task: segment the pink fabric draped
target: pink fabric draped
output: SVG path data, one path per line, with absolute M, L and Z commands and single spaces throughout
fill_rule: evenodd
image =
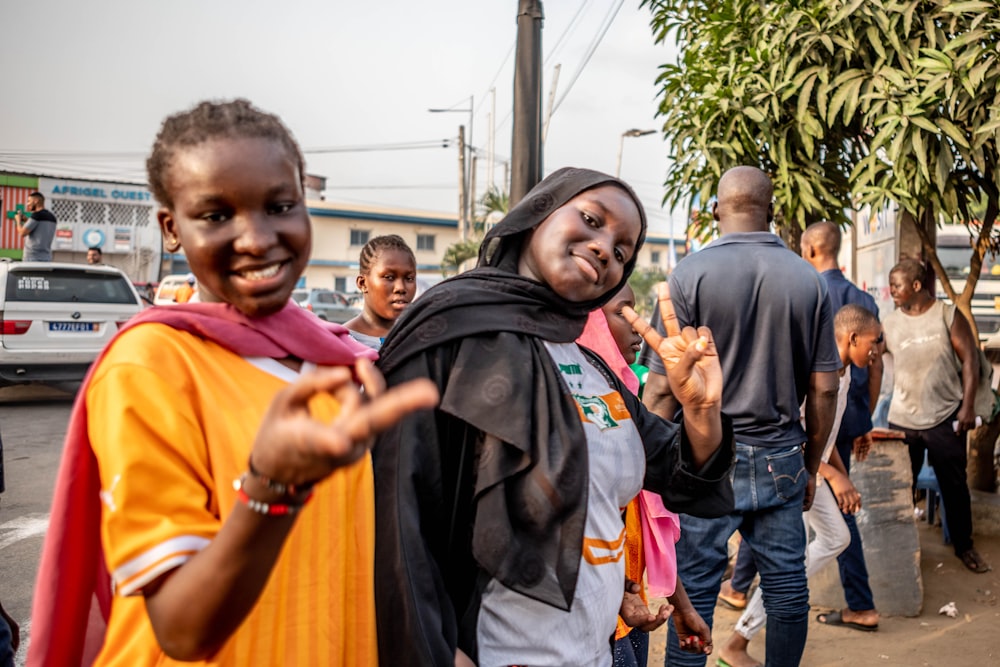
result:
M 100 539 L 101 507 L 99 469 L 88 439 L 86 393 L 90 372 L 78 392 L 68 428 L 61 464 L 57 475 L 48 531 L 45 539 L 35 591 L 31 624 L 32 636 L 26 663 L 32 667 L 61 667 L 90 665 L 100 650 L 111 605 L 111 580 L 105 565 Z M 149 308 L 130 320 L 118 334 L 148 322 L 162 323 L 213 341 L 242 356 L 282 358 L 292 356 L 324 366 L 353 365 L 359 357 L 374 359 L 378 353 L 351 339 L 346 328 L 320 320 L 291 302 L 279 312 L 266 317 L 252 319 L 225 303 L 195 303 Z M 103 351 L 91 368 L 91 374 L 103 358 Z
M 675 545 L 680 535 L 680 525 L 678 516 L 666 509 L 660 495 L 642 490 L 638 496 L 640 510 L 639 515 L 642 531 L 642 546 L 646 569 L 646 577 L 649 594 L 655 597 L 665 597 L 673 594 L 676 584 L 677 571 Z M 590 312 L 584 331 L 576 342 L 598 354 L 618 376 L 629 390 L 638 395 L 640 381 L 625 360 L 610 330 L 604 312 L 600 309 Z

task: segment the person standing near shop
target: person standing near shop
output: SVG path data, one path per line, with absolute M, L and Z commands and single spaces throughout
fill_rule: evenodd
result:
M 927 270 L 922 262 L 905 258 L 891 269 L 889 284 L 891 296 L 897 309 L 886 317 L 884 325 L 886 352 L 893 355 L 893 395 L 889 410 L 889 427 L 903 432 L 909 449 L 912 476 L 915 481 L 926 456 L 938 480 L 954 552 L 968 569 L 979 574 L 990 571 L 990 566 L 973 547 L 971 501 L 966 475 L 967 461 L 966 434 L 976 426 L 975 402 L 979 375 L 977 342 L 964 315 L 953 305 L 937 300 L 928 289 Z
M 57 219 L 51 212 L 44 208 L 44 196 L 39 192 L 34 192 L 29 195 L 25 209 L 31 215 L 26 215 L 19 210 L 15 217 L 18 232 L 24 241 L 23 261 L 39 261 L 48 262 L 52 261 L 51 247 L 55 234 Z
M 103 254 L 101 248 L 96 246 L 88 248 L 87 255 L 87 263 L 90 265 L 99 265 L 103 263 Z

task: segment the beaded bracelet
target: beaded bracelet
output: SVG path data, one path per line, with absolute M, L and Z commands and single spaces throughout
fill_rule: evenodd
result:
M 311 490 L 316 482 L 311 482 L 300 484 L 286 484 L 275 480 L 265 475 L 255 468 L 252 462 L 252 457 L 248 457 L 248 474 L 256 479 L 268 489 L 280 495 L 296 495 Z
M 288 516 L 297 513 L 312 497 L 313 493 L 311 489 L 300 502 L 292 503 L 287 502 L 281 503 L 272 502 L 272 503 L 260 501 L 250 497 L 243 488 L 248 474 L 246 472 L 233 482 L 233 486 L 237 493 L 238 500 L 256 513 L 268 516 Z

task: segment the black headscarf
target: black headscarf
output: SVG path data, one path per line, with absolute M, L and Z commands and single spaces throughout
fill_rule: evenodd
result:
M 647 223 L 643 207 L 635 193 L 624 181 L 597 171 L 567 167 L 558 170 L 536 185 L 503 219 L 487 233 L 481 246 L 477 268 L 444 281 L 433 287 L 407 308 L 389 333 L 380 351 L 382 372 L 387 372 L 413 354 L 432 346 L 479 333 L 503 331 L 521 332 L 555 342 L 574 342 L 583 331 L 589 313 L 610 301 L 625 285 L 634 268 L 647 231 Z M 562 298 L 547 286 L 517 273 L 523 243 L 528 234 L 556 210 L 581 193 L 605 185 L 614 185 L 625 191 L 635 204 L 639 213 L 641 229 L 635 250 L 625 266 L 620 282 L 596 299 L 586 302 L 573 302 Z M 479 306 L 473 317 L 465 308 Z M 461 312 L 458 316 L 450 316 L 452 309 Z
M 565 610 L 573 600 L 582 548 L 588 481 L 587 447 L 577 408 L 542 342 L 574 342 L 583 330 L 589 312 L 607 303 L 623 286 L 634 267 L 647 230 L 642 204 L 626 183 L 600 172 L 566 167 L 550 175 L 529 192 L 485 238 L 477 268 L 436 285 L 405 310 L 381 347 L 379 365 L 391 385 L 405 378 L 406 360 L 449 344 L 456 349 L 444 377 L 434 378 L 443 392 L 439 410 L 482 433 L 476 444 L 475 515 L 472 530 L 472 553 L 481 569 L 511 589 Z M 621 281 L 595 300 L 582 303 L 566 301 L 544 284 L 517 274 L 517 265 L 526 236 L 556 210 L 582 192 L 604 185 L 618 186 L 633 199 L 642 227 L 634 254 L 626 264 Z

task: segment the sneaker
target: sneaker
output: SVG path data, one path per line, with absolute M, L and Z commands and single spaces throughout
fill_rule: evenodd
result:
M 965 566 L 971 571 L 977 573 L 984 573 L 988 572 L 992 569 L 978 553 L 975 549 L 969 549 L 959 556 Z

